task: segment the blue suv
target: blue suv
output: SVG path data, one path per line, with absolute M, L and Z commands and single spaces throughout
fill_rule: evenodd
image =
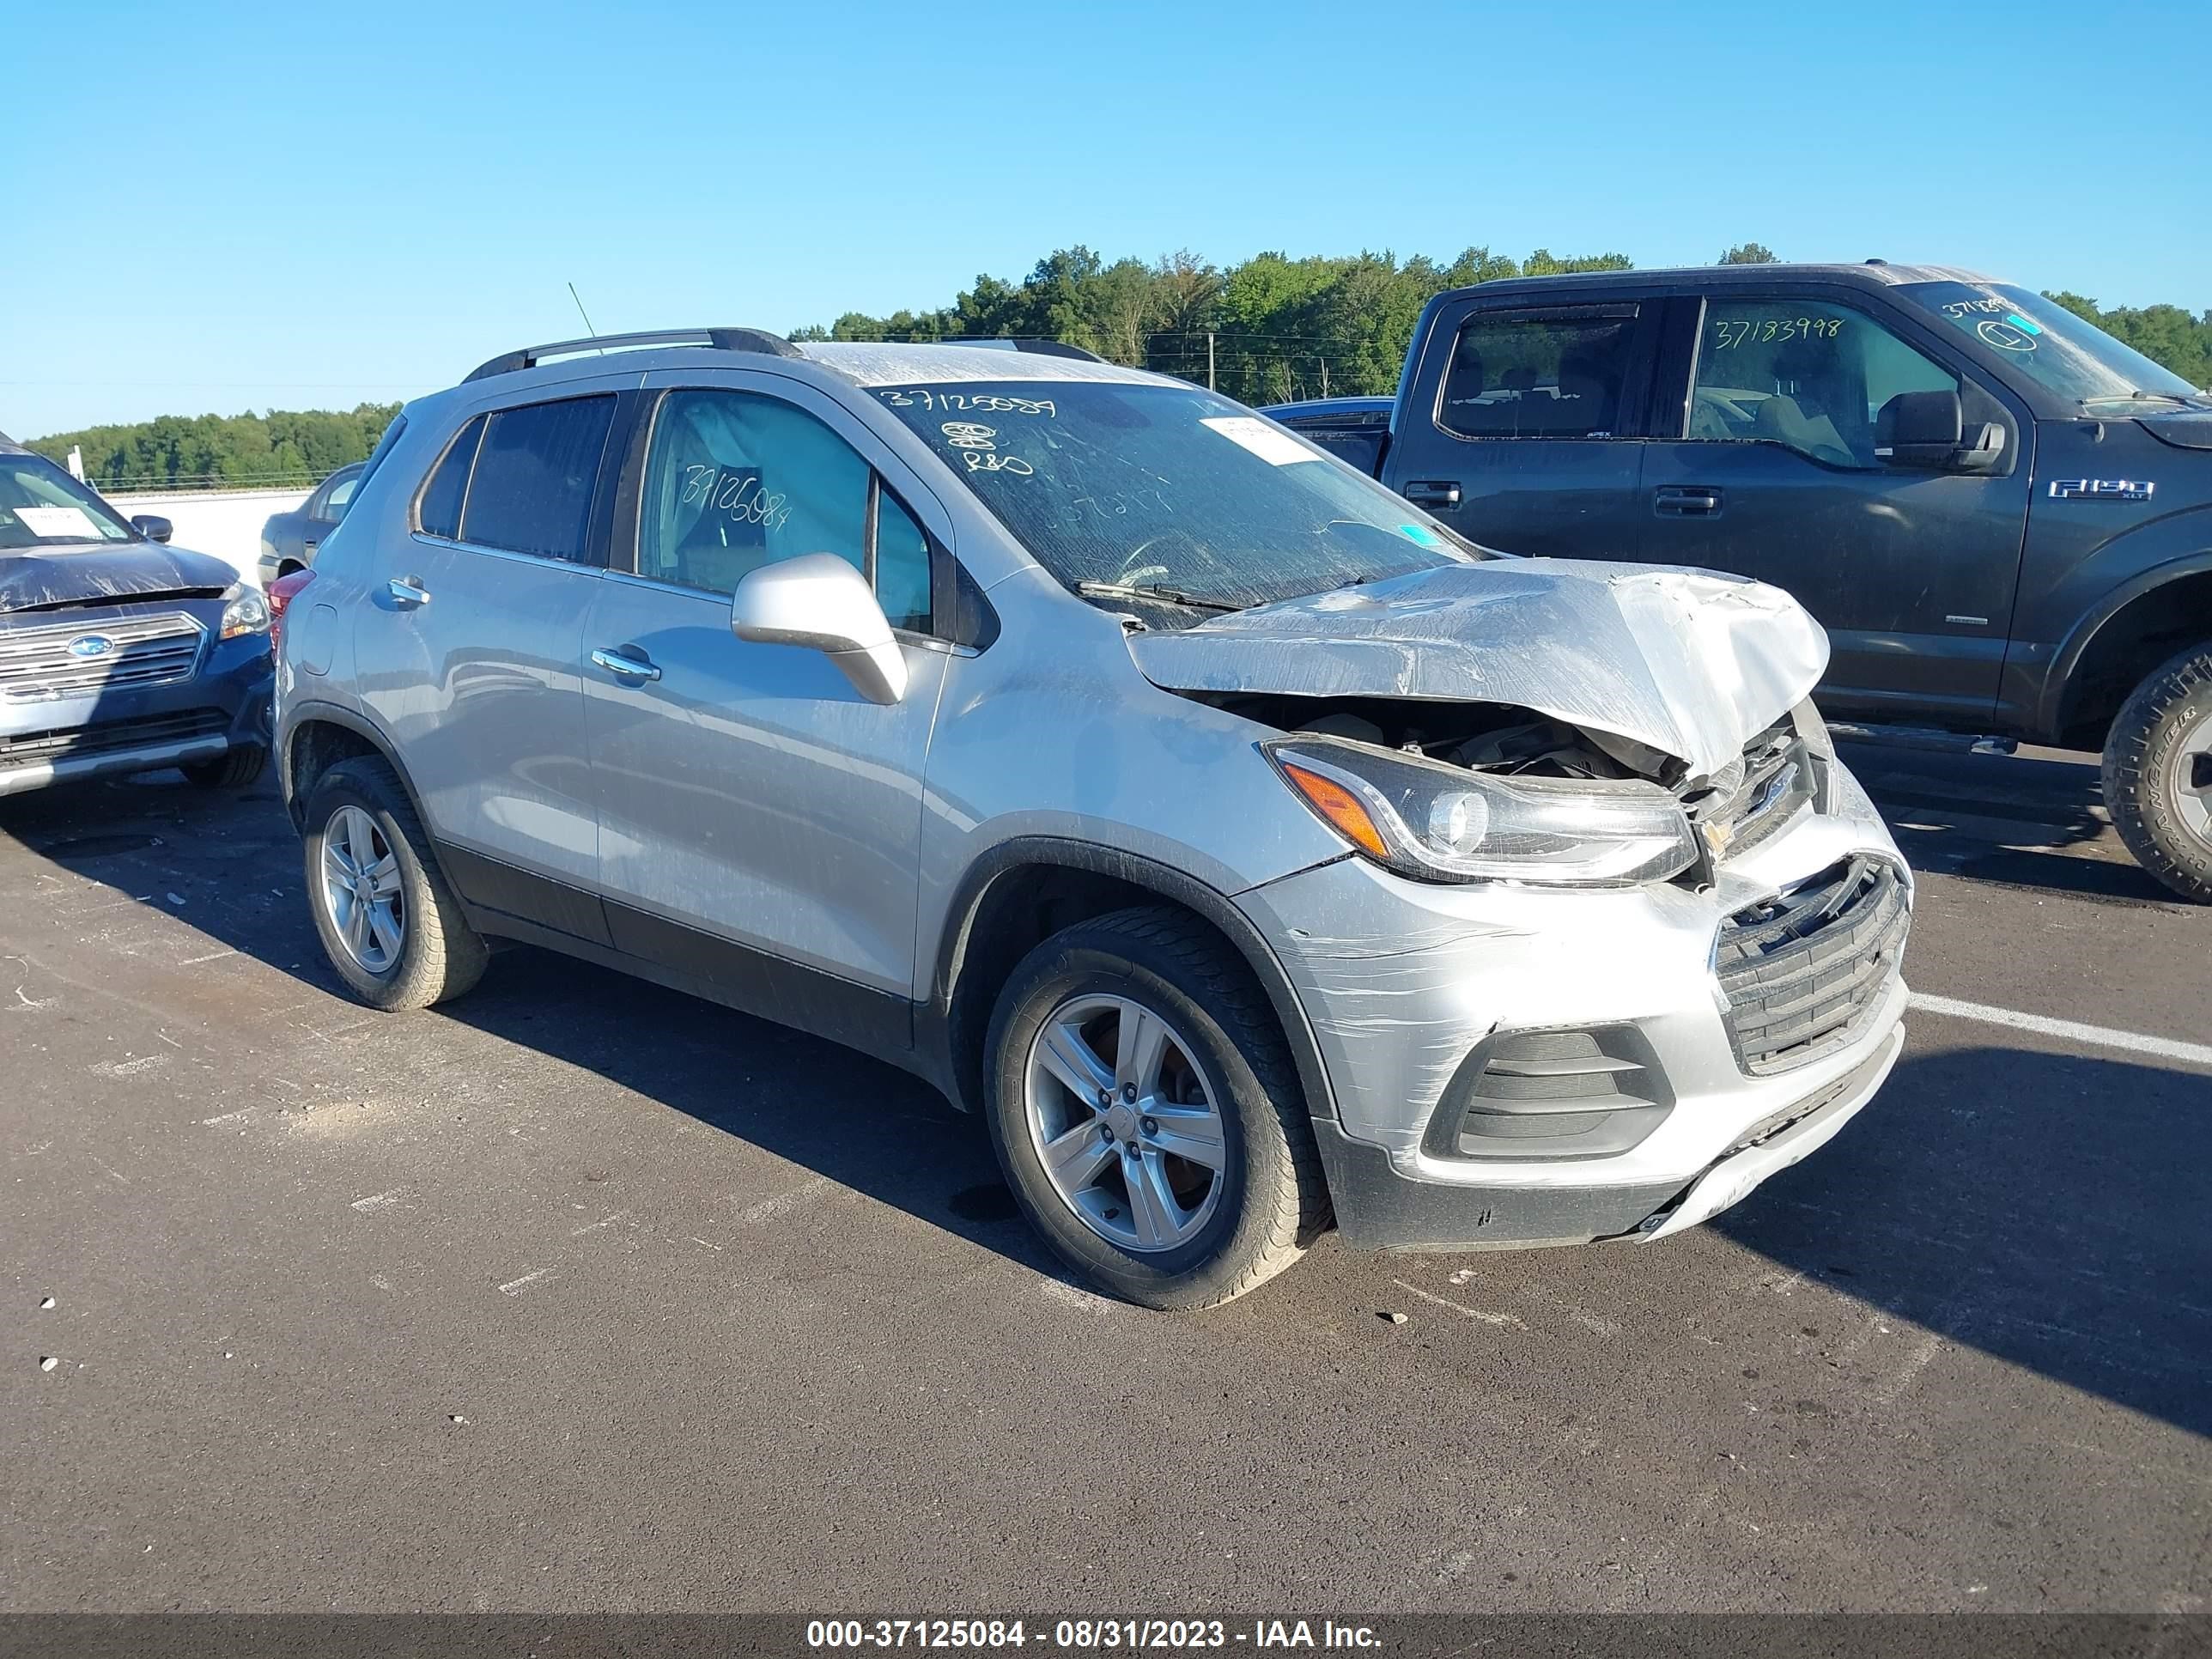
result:
M 218 559 L 168 546 L 169 522 L 149 515 L 127 521 L 94 492 L 48 460 L 0 436 L 0 797 L 70 781 L 178 767 L 196 784 L 240 787 L 258 777 L 267 761 L 273 685 L 269 606 L 259 591 Z

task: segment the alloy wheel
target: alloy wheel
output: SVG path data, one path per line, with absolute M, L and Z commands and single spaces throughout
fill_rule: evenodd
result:
M 1176 1249 L 1198 1236 L 1218 1209 L 1226 1179 L 1228 1152 L 1219 1094 L 1179 1033 L 1155 1011 L 1127 997 L 1085 994 L 1055 1007 L 1033 1041 L 1025 1073 L 1025 1119 L 1032 1145 L 1059 1198 L 1091 1231 L 1124 1251 L 1152 1253 Z
M 321 897 L 334 933 L 352 960 L 368 974 L 380 975 L 389 971 L 398 959 L 404 942 L 405 919 L 401 876 L 395 852 L 371 815 L 356 805 L 339 806 L 325 828 L 321 867 Z

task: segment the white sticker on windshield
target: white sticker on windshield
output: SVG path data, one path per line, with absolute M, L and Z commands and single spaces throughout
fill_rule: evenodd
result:
M 1269 463 L 1278 466 L 1316 460 L 1319 457 L 1284 431 L 1261 417 L 1249 416 L 1204 418 L 1200 423 Z
M 98 526 L 82 508 L 75 506 L 22 506 L 13 509 L 17 519 L 35 535 L 44 538 L 101 539 Z

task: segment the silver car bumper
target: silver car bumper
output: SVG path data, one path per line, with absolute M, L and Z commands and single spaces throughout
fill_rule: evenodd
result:
M 1381 1249 L 1466 1249 L 1668 1235 L 1719 1211 L 1773 1171 L 1815 1151 L 1871 1098 L 1895 1060 L 1907 995 L 1898 963 L 1911 883 L 1889 835 L 1856 783 L 1839 769 L 1832 801 L 1725 866 L 1709 892 L 1668 885 L 1610 892 L 1413 884 L 1351 858 L 1251 890 L 1237 901 L 1273 941 L 1315 1032 L 1334 1097 L 1335 1117 L 1316 1124 L 1346 1241 Z M 1849 1010 L 1817 1042 L 1771 1052 L 1749 1040 L 1760 970 L 1735 972 L 1735 1003 L 1723 988 L 1720 957 L 1760 905 L 1843 870 L 1878 870 L 1882 914 L 1814 915 L 1778 962 L 1779 1020 L 1790 1019 L 1800 981 L 1812 1006 L 1833 1006 L 1828 987 L 1850 987 Z

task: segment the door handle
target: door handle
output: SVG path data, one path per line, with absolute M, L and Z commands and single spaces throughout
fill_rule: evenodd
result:
M 394 577 L 387 582 L 387 592 L 392 599 L 404 606 L 420 606 L 429 603 L 432 596 L 420 583 L 419 579 L 412 576 Z
M 1406 498 L 1416 504 L 1425 507 L 1455 508 L 1462 503 L 1462 489 L 1457 481 L 1438 480 L 1415 480 L 1406 483 L 1402 492 Z
M 662 669 L 646 659 L 612 650 L 595 649 L 590 653 L 591 661 L 598 667 L 622 678 L 641 681 L 657 681 L 661 678 Z
M 1653 501 L 1656 514 L 1668 516 L 1715 516 L 1722 511 L 1724 501 L 1723 490 L 1716 487 L 1697 486 L 1662 486 L 1655 490 Z

